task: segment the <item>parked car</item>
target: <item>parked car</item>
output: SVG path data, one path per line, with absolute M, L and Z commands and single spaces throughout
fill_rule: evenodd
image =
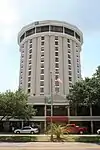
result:
M 25 134 L 29 133 L 34 134 L 39 133 L 39 132 L 38 128 L 33 127 L 35 128 L 33 128 L 29 126 L 27 126 L 23 127 L 24 128 L 14 130 L 14 133 L 18 134 L 22 133 Z
M 64 129 L 64 133 L 78 134 L 83 134 L 87 132 L 88 131 L 87 127 L 81 127 L 77 126 L 74 124 L 67 124 L 67 125 Z
M 97 134 L 100 134 L 100 129 L 98 129 L 97 132 Z

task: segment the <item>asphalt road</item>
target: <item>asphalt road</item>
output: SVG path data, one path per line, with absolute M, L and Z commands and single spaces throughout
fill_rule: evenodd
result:
M 70 142 L 72 143 L 68 142 L 64 143 L 60 143 L 44 142 L 38 142 L 40 143 L 35 142 L 31 143 L 33 142 L 30 142 L 26 143 L 0 143 L 0 150 L 100 150 L 100 145 L 94 144 L 78 143 Z

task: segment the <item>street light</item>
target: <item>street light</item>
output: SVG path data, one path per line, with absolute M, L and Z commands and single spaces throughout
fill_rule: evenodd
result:
M 51 96 L 51 141 L 53 141 L 53 128 L 52 123 L 53 123 L 52 119 L 53 115 L 53 86 L 52 75 L 52 71 L 50 71 L 50 80 L 51 84 L 50 89 L 51 94 L 50 92 Z

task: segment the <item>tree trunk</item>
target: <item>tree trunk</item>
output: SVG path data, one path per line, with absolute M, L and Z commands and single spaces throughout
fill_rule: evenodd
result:
M 90 116 L 92 116 L 92 104 L 90 104 Z

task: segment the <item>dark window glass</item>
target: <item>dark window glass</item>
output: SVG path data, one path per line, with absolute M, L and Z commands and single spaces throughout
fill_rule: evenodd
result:
M 55 65 L 55 68 L 59 68 L 59 64 L 57 62 Z
M 32 53 L 32 49 L 31 50 L 30 48 L 29 53 Z
M 40 27 L 36 27 L 36 33 L 43 32 L 48 32 L 49 30 L 49 26 L 42 26 Z
M 58 47 L 55 47 L 55 51 L 58 51 Z
M 31 35 L 35 33 L 35 28 L 31 29 L 27 31 L 26 32 L 26 37 Z
M 28 83 L 28 87 L 32 86 L 30 85 L 32 84 Z
M 40 88 L 40 91 L 41 93 L 44 92 L 44 88 Z
M 41 81 L 40 84 L 40 86 L 44 86 L 44 81 Z
M 55 52 L 55 56 L 58 56 L 58 52 Z
M 71 65 L 68 65 L 68 69 L 71 70 Z
M 55 40 L 58 40 L 58 36 L 55 36 Z
M 28 89 L 28 93 L 30 93 L 30 89 Z
M 24 39 L 25 35 L 25 32 L 20 38 L 20 42 Z
M 80 41 L 80 37 L 75 31 L 75 36 L 78 41 Z
M 41 66 L 41 68 L 44 68 L 44 63 L 42 63 Z
M 70 48 L 70 44 L 68 44 L 68 48 Z
M 58 92 L 59 92 L 59 87 L 55 87 L 55 91 Z
M 59 76 L 60 75 L 55 75 L 55 80 L 57 80 Z
M 58 41 L 55 41 L 55 45 L 58 45 Z
M 72 81 L 72 77 L 69 77 L 69 81 Z
M 72 55 L 68 54 L 68 58 L 71 58 L 71 56 Z
M 60 61 L 59 60 L 56 56 L 55 61 L 56 62 Z
M 51 26 L 51 31 L 55 32 L 59 32 L 63 33 L 63 27 L 61 26 Z
M 59 86 L 59 82 L 57 81 L 55 81 L 55 86 Z
M 28 77 L 28 81 L 31 81 L 31 77 Z
M 32 57 L 32 55 L 29 55 L 29 59 L 33 58 Z
M 66 28 L 64 28 L 64 33 L 68 34 L 72 36 L 74 36 L 74 31 L 70 29 Z
M 71 64 L 71 60 L 68 59 L 68 64 Z
M 40 80 L 44 80 L 44 75 L 41 75 L 40 78 Z
M 41 69 L 41 74 L 44 74 L 44 69 Z
M 72 75 L 72 73 L 73 72 L 69 71 L 69 75 Z
M 29 70 L 28 75 L 31 75 L 31 71 L 30 72 Z
M 41 40 L 44 40 L 44 36 L 43 37 L 42 35 Z

